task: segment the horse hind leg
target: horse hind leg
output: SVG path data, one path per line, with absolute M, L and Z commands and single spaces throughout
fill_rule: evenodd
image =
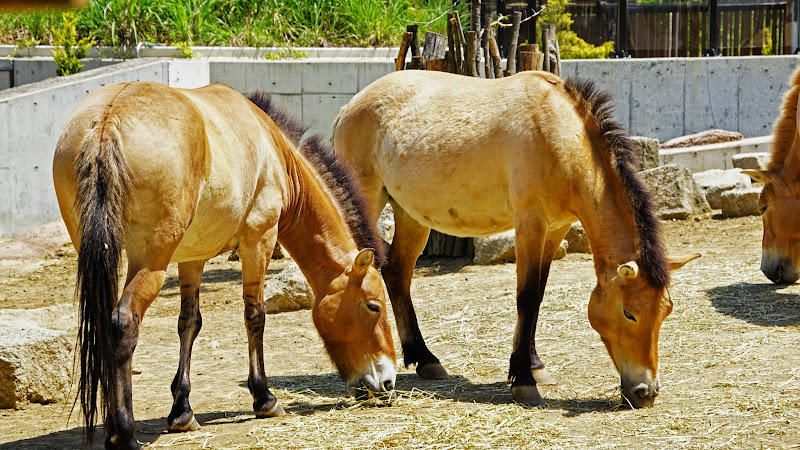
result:
M 171 390 L 174 401 L 167 419 L 168 430 L 172 432 L 187 431 L 194 431 L 200 428 L 189 402 L 189 396 L 191 388 L 190 379 L 190 366 L 193 343 L 202 326 L 202 318 L 199 307 L 199 288 L 205 261 L 194 261 L 178 264 L 178 271 L 181 300 L 181 309 L 178 324 L 178 332 L 180 339 L 180 352 L 178 368 L 171 385 Z
M 392 305 L 401 342 L 405 365 L 417 364 L 416 373 L 423 378 L 434 379 L 446 378 L 448 374 L 439 361 L 428 349 L 420 330 L 410 294 L 410 287 L 416 260 L 424 249 L 431 229 L 425 227 L 409 216 L 396 202 L 392 201 L 395 219 L 395 233 L 389 252 L 388 262 L 382 269 L 382 273 Z
M 254 245 L 243 244 L 237 249 L 242 265 L 243 294 L 245 306 L 244 316 L 248 337 L 249 368 L 248 387 L 253 399 L 253 407 L 256 417 L 261 418 L 277 416 L 285 414 L 284 410 L 273 393 L 269 390 L 265 371 L 263 353 L 263 335 L 265 323 L 265 315 L 263 303 L 264 281 L 269 260 L 276 241 L 276 233 L 272 237 L 262 239 Z
M 141 321 L 146 310 L 157 296 L 164 282 L 169 256 L 144 264 L 129 255 L 129 270 L 125 288 L 119 301 L 112 313 L 112 345 L 115 360 L 112 398 L 104 426 L 106 430 L 106 448 L 125 448 L 136 449 L 142 447 L 134 437 L 135 429 L 132 401 L 132 381 L 131 374 L 133 353 L 138 342 Z

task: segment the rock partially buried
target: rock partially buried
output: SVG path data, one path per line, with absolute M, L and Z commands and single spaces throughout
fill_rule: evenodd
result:
M 582 225 L 580 222 L 574 222 L 564 238 L 568 243 L 567 253 L 586 253 L 590 254 L 592 253 L 588 238 Z
M 770 154 L 766 152 L 757 152 L 753 153 L 744 153 L 732 156 L 732 160 L 734 168 L 746 170 L 746 169 L 753 170 L 766 170 L 771 158 Z
M 662 219 L 687 219 L 693 216 L 701 216 L 710 213 L 711 209 L 704 194 L 695 181 L 690 171 L 684 166 L 677 164 L 671 164 L 653 169 L 646 170 L 639 173 L 643 181 L 650 189 L 655 199 L 658 209 L 657 214 Z
M 744 216 L 759 215 L 758 206 L 759 197 L 761 192 L 762 187 L 753 187 L 746 189 L 736 189 L 728 191 L 722 194 L 722 213 L 724 217 L 739 217 Z
M 264 293 L 264 305 L 265 313 L 270 314 L 306 309 L 310 309 L 314 303 L 314 295 L 309 284 L 296 263 L 291 262 L 271 281 L 265 286 Z
M 487 237 L 474 238 L 475 255 L 473 259 L 474 264 L 481 265 L 496 264 L 516 262 L 515 247 L 515 231 L 514 229 Z M 567 255 L 569 244 L 566 240 L 562 240 L 559 247 L 556 251 L 554 259 L 560 259 Z
M 733 169 L 727 170 L 714 169 L 706 171 L 693 174 L 693 176 L 697 184 L 703 191 L 710 206 L 715 209 L 722 209 L 722 194 L 733 189 L 746 189 L 751 187 L 751 182 L 750 177 L 741 173 L 741 169 Z
M 638 155 L 640 162 L 640 170 L 646 170 L 655 168 L 661 166 L 661 159 L 659 151 L 659 141 L 656 139 L 638 136 L 633 136 L 631 138 L 635 145 L 634 150 Z
M 27 403 L 50 403 L 60 401 L 66 398 L 70 381 L 69 370 L 72 366 L 70 354 L 71 342 L 66 332 L 35 327 L 16 327 L 0 326 L 0 408 L 11 408 L 20 409 Z
M 705 131 L 668 140 L 660 145 L 660 149 L 680 148 L 719 143 L 735 141 L 744 139 L 741 133 L 715 129 L 711 129 Z

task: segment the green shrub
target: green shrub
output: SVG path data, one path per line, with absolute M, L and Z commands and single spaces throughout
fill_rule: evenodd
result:
M 541 36 L 541 23 L 556 24 L 556 37 L 559 42 L 560 52 L 561 59 L 595 59 L 608 58 L 609 54 L 613 51 L 613 41 L 606 42 L 600 46 L 596 46 L 588 43 L 579 37 L 570 28 L 574 22 L 571 18 L 571 14 L 565 12 L 566 6 L 569 0 L 548 0 L 547 5 L 537 21 L 537 36 Z
M 78 20 L 73 12 L 64 12 L 62 15 L 63 22 L 61 28 L 52 30 L 53 36 L 53 43 L 56 48 L 52 50 L 57 67 L 57 76 L 63 76 L 78 73 L 84 66 L 80 63 L 80 59 L 85 58 L 89 49 L 93 43 L 90 37 L 77 38 L 76 24 Z

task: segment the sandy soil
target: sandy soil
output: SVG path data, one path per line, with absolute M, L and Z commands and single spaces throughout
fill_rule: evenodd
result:
M 176 326 L 179 301 L 175 266 L 161 296 L 148 311 L 134 360 L 134 406 L 139 440 L 151 447 L 186 448 L 519 448 L 524 447 L 781 448 L 800 444 L 800 285 L 773 286 L 759 271 L 761 230 L 759 217 L 665 223 L 666 246 L 674 254 L 698 252 L 704 256 L 673 275 L 671 291 L 676 307 L 663 326 L 660 347 L 662 393 L 652 409 L 630 410 L 619 403 L 619 379 L 603 346 L 586 319 L 588 299 L 596 280 L 589 255 L 571 255 L 554 263 L 539 324 L 536 347 L 559 384 L 540 388 L 546 404 L 532 408 L 512 403 L 505 380 L 515 320 L 515 265 L 474 266 L 467 260 L 420 260 L 412 288 L 423 334 L 452 376 L 437 382 L 418 379 L 411 368 L 401 368 L 397 383 L 398 395 L 387 408 L 374 402 L 359 403 L 345 394 L 345 384 L 337 379 L 306 310 L 267 317 L 265 355 L 272 388 L 289 414 L 280 418 L 255 420 L 247 387 L 246 340 L 242 315 L 239 263 L 217 258 L 206 267 L 201 297 L 204 326 L 196 342 L 192 364 L 192 404 L 202 428 L 193 433 L 167 434 L 164 429 L 171 402 L 169 385 L 177 365 L 178 345 Z M 72 301 L 76 266 L 74 251 L 64 251 L 63 256 L 34 263 L 0 263 L 0 308 L 34 308 Z M 61 402 L 0 411 L 0 448 L 80 448 L 82 429 L 75 414 L 69 419 L 73 393 Z M 279 260 L 270 266 L 270 277 L 286 264 Z

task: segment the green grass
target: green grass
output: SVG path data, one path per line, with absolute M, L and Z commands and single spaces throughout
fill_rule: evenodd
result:
M 406 26 L 414 22 L 421 22 L 419 29 L 420 41 L 427 31 L 444 32 L 446 25 L 443 17 L 425 26 L 449 8 L 450 0 L 92 0 L 88 7 L 75 11 L 79 38 L 92 35 L 98 45 L 117 46 L 130 46 L 142 42 L 151 43 L 223 46 L 390 46 L 399 44 Z M 30 11 L 0 13 L 0 44 L 53 44 L 53 30 L 61 27 L 61 11 Z M 469 1 L 461 0 L 457 8 L 465 25 L 468 21 Z

